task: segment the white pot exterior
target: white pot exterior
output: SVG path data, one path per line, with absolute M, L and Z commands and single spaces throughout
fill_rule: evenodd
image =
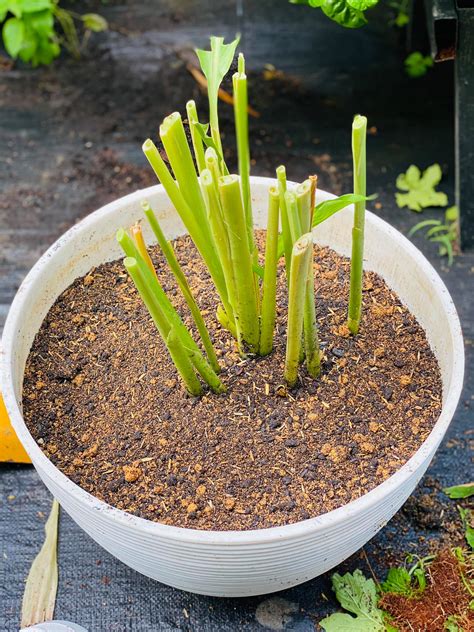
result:
M 55 298 L 78 277 L 86 274 L 92 267 L 119 257 L 121 252 L 115 240 L 116 229 L 130 225 L 142 217 L 141 200 L 147 198 L 159 216 L 167 237 L 173 238 L 186 232 L 160 184 L 119 199 L 91 214 L 68 231 L 47 251 L 26 277 L 13 302 L 5 326 L 2 342 L 1 389 L 12 424 L 41 478 L 66 511 L 94 540 L 126 564 L 147 576 L 181 589 L 202 594 L 231 597 L 263 594 L 284 589 L 315 577 L 338 564 L 366 543 L 394 514 L 406 500 L 427 468 L 452 419 L 462 388 L 464 361 L 462 334 L 456 310 L 445 286 L 429 262 L 404 236 L 373 214 L 367 212 L 366 231 L 365 268 L 377 271 L 398 294 L 424 328 L 441 367 L 443 386 L 443 409 L 429 437 L 411 459 L 389 479 L 359 499 L 326 514 L 291 525 L 260 530 L 215 532 L 173 527 L 141 519 L 98 500 L 71 481 L 48 460 L 29 433 L 21 413 L 22 380 L 26 360 L 34 338 Z M 315 240 L 345 255 L 350 253 L 352 210 L 349 206 L 315 229 Z M 253 176 L 251 185 L 255 222 L 258 227 L 265 227 L 268 186 L 274 181 Z M 334 196 L 318 190 L 318 202 Z M 153 239 L 144 222 L 146 237 L 151 243 Z

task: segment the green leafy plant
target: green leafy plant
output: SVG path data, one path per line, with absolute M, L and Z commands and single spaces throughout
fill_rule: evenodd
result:
M 190 147 L 180 113 L 176 112 L 166 117 L 159 128 L 159 135 L 168 160 L 169 168 L 154 143 L 149 138 L 143 145 L 144 153 L 178 213 L 208 270 L 219 297 L 216 316 L 220 324 L 234 336 L 241 356 L 264 356 L 272 352 L 276 315 L 276 292 L 278 259 L 284 254 L 289 296 L 286 357 L 284 376 L 290 388 L 297 384 L 300 367 L 304 362 L 309 377 L 317 378 L 320 372 L 320 350 L 316 319 L 312 228 L 353 202 L 356 206 L 357 227 L 363 234 L 365 193 L 365 158 L 361 160 L 355 147 L 358 192 L 315 205 L 317 178 L 313 175 L 296 187 L 287 187 L 285 167 L 277 168 L 277 186 L 270 186 L 268 194 L 268 223 L 264 265 L 259 265 L 259 253 L 256 245 L 250 190 L 250 156 L 248 132 L 248 98 L 244 56 L 239 54 L 237 71 L 233 76 L 233 95 L 239 174 L 230 174 L 225 161 L 219 127 L 218 96 L 220 86 L 232 63 L 239 40 L 226 45 L 221 37 L 211 37 L 211 51 L 196 51 L 208 84 L 210 125 L 200 122 L 195 103 L 191 100 L 186 106 L 191 138 Z M 204 349 L 203 353 L 162 288 L 145 244 L 140 225 L 131 226 L 130 235 L 121 228 L 116 236 L 126 256 L 124 264 L 153 320 L 188 392 L 197 396 L 203 392 L 202 380 L 215 394 L 226 390 L 218 376 L 220 369 L 209 333 L 184 273 L 150 205 L 144 201 L 144 212 L 192 315 Z M 359 257 L 358 272 L 362 274 L 362 242 L 356 249 Z M 282 235 L 278 235 L 280 217 L 282 224 Z
M 449 487 L 443 489 L 443 491 L 449 498 L 454 499 L 463 499 L 468 498 L 474 495 L 474 483 L 467 483 L 463 484 Z
M 460 514 L 464 530 L 465 530 L 465 538 L 467 542 L 471 549 L 474 549 L 474 510 L 468 508 L 458 507 L 459 514 Z
M 332 585 L 337 599 L 343 608 L 349 613 L 335 613 L 320 621 L 319 625 L 327 632 L 358 632 L 384 632 L 387 628 L 385 622 L 385 614 L 377 605 L 378 601 L 376 583 L 371 579 L 367 579 L 359 569 L 351 573 L 347 573 L 342 576 L 336 573 L 332 576 Z
M 74 57 L 79 57 L 82 46 L 92 31 L 96 32 L 108 29 L 107 21 L 97 14 L 91 13 L 80 15 L 59 6 L 59 0 L 0 0 L 0 23 L 3 23 L 2 33 L 3 43 L 8 54 L 14 59 L 18 58 L 34 66 L 51 63 L 60 53 L 62 44 Z M 79 38 L 74 21 L 81 23 L 85 31 L 82 44 Z M 59 31 L 55 30 L 57 25 L 61 26 Z
M 400 174 L 397 178 L 396 183 L 397 188 L 405 193 L 395 193 L 396 203 L 400 208 L 407 207 L 412 210 L 419 212 L 424 208 L 436 206 L 446 206 L 449 202 L 446 194 L 435 190 L 442 177 L 442 173 L 440 165 L 435 163 L 427 168 L 422 174 L 419 168 L 415 165 L 411 165 L 404 174 Z
M 391 8 L 395 10 L 395 17 L 391 23 L 400 28 L 405 27 L 410 22 L 409 11 L 409 0 L 391 0 L 388 4 Z
M 365 11 L 369 10 L 378 4 L 378 0 L 289 0 L 293 4 L 303 4 L 314 8 L 318 8 L 329 18 L 338 24 L 347 28 L 359 28 L 367 24 L 367 19 L 365 15 Z
M 458 220 L 459 214 L 456 206 L 452 206 L 445 211 L 445 221 L 433 219 L 425 220 L 418 223 L 412 227 L 408 234 L 409 238 L 422 229 L 426 229 L 425 238 L 429 241 L 434 242 L 439 244 L 439 252 L 440 256 L 448 256 L 448 265 L 452 265 L 454 258 L 454 245 L 457 241 L 458 237 Z
M 420 51 L 414 51 L 406 57 L 404 62 L 405 70 L 408 75 L 413 78 L 418 78 L 425 75 L 428 71 L 434 64 L 432 57 L 423 55 Z

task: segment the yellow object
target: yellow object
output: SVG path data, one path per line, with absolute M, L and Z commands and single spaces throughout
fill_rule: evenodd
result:
M 16 435 L 11 425 L 1 394 L 0 395 L 0 462 L 31 463 L 30 459 Z

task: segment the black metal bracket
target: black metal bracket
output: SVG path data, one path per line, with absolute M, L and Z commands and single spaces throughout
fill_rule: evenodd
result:
M 461 246 L 466 249 L 474 249 L 474 0 L 425 0 L 426 15 L 432 56 L 438 62 L 454 59 L 455 67 L 455 198 L 460 212 Z

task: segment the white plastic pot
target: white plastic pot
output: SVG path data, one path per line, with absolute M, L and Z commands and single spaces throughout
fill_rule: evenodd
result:
M 22 383 L 25 363 L 34 338 L 55 298 L 78 277 L 84 275 L 93 267 L 122 256 L 114 236 L 118 227 L 130 225 L 142 216 L 140 201 L 146 197 L 157 212 L 169 239 L 185 232 L 162 187 L 158 185 L 119 199 L 91 214 L 64 234 L 35 265 L 22 284 L 11 306 L 3 336 L 1 387 L 12 424 L 44 483 L 79 526 L 108 551 L 128 565 L 147 576 L 183 590 L 215 596 L 246 596 L 273 592 L 304 582 L 330 569 L 352 554 L 378 532 L 408 498 L 428 466 L 446 431 L 456 409 L 463 381 L 464 359 L 462 334 L 456 310 L 444 284 L 424 256 L 399 232 L 371 213 L 367 213 L 365 267 L 378 272 L 397 293 L 423 326 L 440 364 L 443 384 L 443 405 L 441 414 L 429 437 L 411 459 L 386 481 L 359 499 L 326 514 L 291 525 L 259 530 L 216 532 L 173 527 L 139 518 L 105 504 L 77 486 L 52 464 L 37 445 L 26 427 L 21 413 Z M 346 255 L 350 252 L 352 208 L 348 208 L 318 227 L 315 232 L 316 241 Z M 256 226 L 265 228 L 269 178 L 253 177 L 252 195 Z M 318 191 L 318 200 L 332 198 L 330 194 Z M 152 242 L 151 232 L 145 236 Z

